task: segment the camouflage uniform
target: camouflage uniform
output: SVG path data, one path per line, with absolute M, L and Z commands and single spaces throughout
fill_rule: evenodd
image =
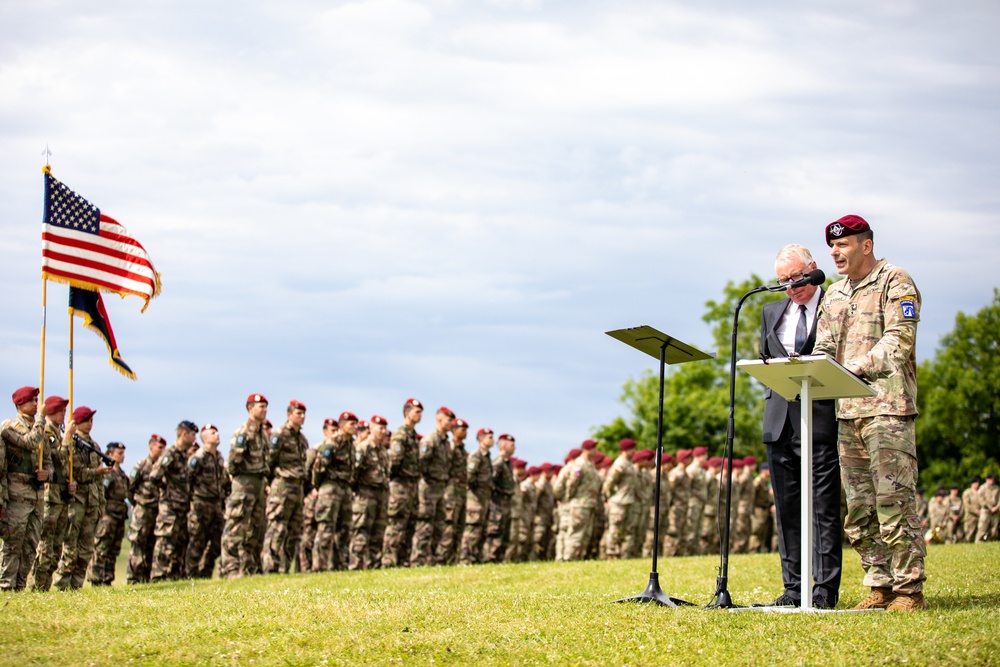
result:
M 128 518 L 128 507 L 126 503 L 129 489 L 129 478 L 116 464 L 109 475 L 104 476 L 103 485 L 106 504 L 98 526 L 95 538 L 94 556 L 90 566 L 88 578 L 92 586 L 111 585 L 114 581 L 117 558 L 120 553 L 125 531 L 125 524 Z
M 52 473 L 45 487 L 45 496 L 44 517 L 34 563 L 29 579 L 31 588 L 35 590 L 47 591 L 51 588 L 53 575 L 61 559 L 63 547 L 67 532 L 69 516 L 68 471 L 69 447 L 62 442 L 61 427 L 46 422 L 45 433 L 51 451 Z
M 267 529 L 264 541 L 262 561 L 264 573 L 288 573 L 297 555 L 303 522 L 304 482 L 307 472 L 305 465 L 309 444 L 301 428 L 287 421 L 284 426 L 272 436 L 269 452 L 269 467 L 273 476 L 266 504 Z
M 656 546 L 658 556 L 662 554 L 664 542 L 669 525 L 669 516 L 671 500 L 669 477 L 669 471 L 661 468 L 660 477 L 659 521 L 658 534 L 659 542 Z M 642 555 L 647 558 L 652 557 L 654 546 L 655 508 L 650 500 L 648 525 L 643 546 Z M 651 493 L 654 497 L 656 492 L 655 483 L 656 469 L 651 471 L 652 481 Z
M 1000 504 L 1000 484 L 990 484 L 988 479 L 979 489 L 979 494 L 981 506 L 976 534 L 976 542 L 983 542 L 997 539 L 998 521 L 998 512 L 993 510 Z
M 298 572 L 308 572 L 312 570 L 313 549 L 317 527 L 315 516 L 316 502 L 318 494 L 312 484 L 311 473 L 318 451 L 318 447 L 312 447 L 306 452 L 305 470 L 310 472 L 305 476 L 303 491 L 304 496 L 303 505 L 303 514 L 301 538 L 299 543 Z
M 560 518 L 559 539 L 561 543 L 561 556 L 564 561 L 582 560 L 589 545 L 594 524 L 593 517 L 597 505 L 601 503 L 601 478 L 592 462 L 586 459 L 581 455 L 564 466 L 558 475 L 554 489 L 555 498 L 565 509 Z
M 483 562 L 498 563 L 503 561 L 510 541 L 511 505 L 516 485 L 513 469 L 510 460 L 501 455 L 496 456 L 492 462 L 493 482 L 488 513 L 486 541 L 484 545 Z
M 128 536 L 130 547 L 126 577 L 127 583 L 132 584 L 149 582 L 155 539 L 154 531 L 158 509 L 159 489 L 150 477 L 154 463 L 148 455 L 134 467 L 130 475 L 129 492 L 129 501 L 133 509 L 131 522 Z
M 962 498 L 963 502 L 963 526 L 964 540 L 967 542 L 975 542 L 978 523 L 978 519 L 982 505 L 980 501 L 980 496 L 978 490 L 970 487 L 964 490 Z
M 611 559 L 627 558 L 634 548 L 636 528 L 630 522 L 634 516 L 633 509 L 637 499 L 638 481 L 638 471 L 632 461 L 624 454 L 619 454 L 609 470 L 603 484 L 603 494 L 608 500 L 608 529 L 606 535 L 606 558 Z
M 948 506 L 948 512 L 946 524 L 946 543 L 953 544 L 963 540 L 964 536 L 962 532 L 963 524 L 962 525 L 963 505 L 961 495 L 950 495 L 945 499 Z
M 686 471 L 690 481 L 690 490 L 684 547 L 684 555 L 700 555 L 702 519 L 707 499 L 707 473 L 696 457 L 687 467 Z
M 156 538 L 150 577 L 153 582 L 170 579 L 180 579 L 185 577 L 185 560 L 188 540 L 187 525 L 187 518 L 190 501 L 190 494 L 188 477 L 189 469 L 187 457 L 187 448 L 176 443 L 166 449 L 154 465 L 150 477 L 160 490 L 158 510 L 154 534 Z
M 223 530 L 225 505 L 231 486 L 221 453 L 201 448 L 188 461 L 191 504 L 188 514 L 188 541 L 185 558 L 187 577 L 192 578 L 211 578 L 215 564 L 221 552 L 221 539 Z
M 720 551 L 719 537 L 718 500 L 720 485 L 720 474 L 708 471 L 707 480 L 706 504 L 704 509 L 701 536 L 700 554 L 714 554 Z
M 523 507 L 523 499 L 517 473 L 514 473 L 512 493 L 510 499 L 508 537 L 502 557 L 502 562 L 517 562 L 517 550 L 520 531 Z
M 352 491 L 350 485 L 354 471 L 355 453 L 354 436 L 339 430 L 332 439 L 321 444 L 312 470 L 312 485 L 319 490 L 316 505 L 317 530 L 313 550 L 312 571 L 346 570 L 348 565 L 348 551 L 352 517 Z
M 260 573 L 260 552 L 263 545 L 257 541 L 265 521 L 265 482 L 268 471 L 266 458 L 269 446 L 265 427 L 248 420 L 234 434 L 231 440 L 227 461 L 227 470 L 232 480 L 232 490 L 227 499 L 220 565 L 220 574 L 225 577 L 235 577 L 252 575 Z
M 464 530 L 465 522 L 468 453 L 464 447 L 464 443 L 453 441 L 451 448 L 448 482 L 444 494 L 444 505 L 445 521 L 438 547 L 438 562 L 442 564 L 456 564 L 459 548 Z
M 632 505 L 632 516 L 630 520 L 633 530 L 629 552 L 622 557 L 641 557 L 647 533 L 652 525 L 652 502 L 655 490 L 651 471 L 637 466 L 636 502 Z
M 920 294 L 907 272 L 880 259 L 868 275 L 853 285 L 848 278 L 835 283 L 826 294 L 820 308 L 814 353 L 827 353 L 843 364 L 856 364 L 877 391 L 876 397 L 839 399 L 837 406 L 839 451 L 844 482 L 847 490 L 848 513 L 845 528 L 852 544 L 861 556 L 866 587 L 892 587 L 895 593 L 913 595 L 922 592 L 926 546 L 916 510 L 915 491 L 918 472 L 914 428 L 917 391 L 915 353 L 916 326 L 919 319 Z
M 555 507 L 555 499 L 551 482 L 542 474 L 535 484 L 537 501 L 536 502 L 536 510 L 533 528 L 533 541 L 534 553 L 532 560 L 544 561 L 549 559 L 549 554 L 553 540 L 553 522 Z
M 1 441 L 5 446 L 4 464 L 6 471 L 3 482 L 6 492 L 6 515 L 0 522 L 0 538 L 2 542 L 0 553 L 0 590 L 22 590 L 26 586 L 29 572 L 34 562 L 44 520 L 45 494 L 43 483 L 37 481 L 38 449 L 42 447 L 43 467 L 51 477 L 53 473 L 52 448 L 58 441 L 46 428 L 43 421 L 34 422 L 30 416 L 20 415 L 4 421 L 0 429 L 4 434 Z
M 393 432 L 390 443 L 389 459 L 390 463 L 390 479 L 387 526 L 385 533 L 383 548 L 383 567 L 405 566 L 409 564 L 410 549 L 414 527 L 414 512 L 417 496 L 418 481 L 421 475 L 419 460 L 419 445 L 416 434 L 413 428 L 404 424 Z
M 381 566 L 383 541 L 387 523 L 389 477 L 389 461 L 387 452 L 380 442 L 376 442 L 373 437 L 368 437 L 356 446 L 354 474 L 354 486 L 356 490 L 351 508 L 352 516 L 349 569 L 353 570 L 362 569 L 371 569 Z
M 750 553 L 762 553 L 769 551 L 772 540 L 771 529 L 773 524 L 772 513 L 773 500 L 771 492 L 770 479 L 759 474 L 753 481 L 752 523 L 749 549 Z
M 483 554 L 491 495 L 493 487 L 493 470 L 488 451 L 478 449 L 469 455 L 466 468 L 468 492 L 466 498 L 466 523 L 462 541 L 460 562 L 464 564 L 483 563 Z
M 105 506 L 104 487 L 96 471 L 101 463 L 100 457 L 94 452 L 77 449 L 74 453 L 74 480 L 77 484 L 77 490 L 68 504 L 68 514 L 66 535 L 62 555 L 55 574 L 54 584 L 57 589 L 61 590 L 82 588 L 85 581 L 88 566 L 94 554 L 96 532 Z M 76 436 L 100 451 L 99 445 L 88 435 L 79 432 Z
M 664 540 L 664 547 L 663 556 L 668 557 L 683 555 L 686 551 L 684 540 L 687 533 L 686 526 L 690 493 L 690 482 L 684 465 L 678 463 L 668 474 L 671 501 L 668 514 L 669 518 L 667 534 Z
M 536 487 L 530 477 L 526 477 L 519 485 L 521 500 L 521 506 L 519 530 L 517 538 L 517 548 L 514 558 L 514 562 L 527 562 L 535 559 L 534 542 L 534 525 L 538 507 L 538 496 Z
M 751 467 L 744 467 L 739 476 L 739 485 L 734 485 L 734 490 L 738 490 L 738 495 L 734 493 L 733 498 L 735 514 L 731 545 L 731 553 L 748 553 L 752 521 L 752 515 L 754 498 L 753 473 Z
M 437 547 L 445 522 L 445 514 L 443 502 L 444 491 L 448 481 L 451 461 L 451 448 L 447 433 L 442 434 L 436 431 L 421 439 L 419 460 L 421 471 L 421 477 L 418 483 L 418 501 L 417 516 L 410 562 L 414 566 L 435 564 Z

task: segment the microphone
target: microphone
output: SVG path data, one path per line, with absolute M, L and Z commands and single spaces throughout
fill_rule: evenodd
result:
M 822 285 L 826 278 L 825 273 L 820 269 L 815 269 L 799 279 L 790 283 L 776 285 L 772 287 L 768 287 L 768 290 L 774 292 L 782 292 L 807 285 Z

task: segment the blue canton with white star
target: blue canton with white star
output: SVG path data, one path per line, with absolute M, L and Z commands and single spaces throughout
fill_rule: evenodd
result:
M 100 210 L 88 201 L 74 192 L 51 176 L 47 174 L 46 183 L 46 203 L 44 219 L 44 223 L 58 227 L 99 235 L 100 231 Z

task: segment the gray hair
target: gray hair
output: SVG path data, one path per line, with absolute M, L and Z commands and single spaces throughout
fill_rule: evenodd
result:
M 799 260 L 807 266 L 815 262 L 809 250 L 803 246 L 796 244 L 788 244 L 780 249 L 776 257 L 775 262 L 776 263 L 784 259 L 795 259 Z

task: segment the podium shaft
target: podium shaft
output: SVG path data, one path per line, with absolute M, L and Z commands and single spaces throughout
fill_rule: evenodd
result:
M 807 610 L 812 609 L 813 570 L 813 491 L 813 415 L 811 393 L 811 379 L 803 376 L 800 397 L 801 419 L 800 423 L 801 443 L 801 483 L 800 487 L 801 505 L 801 529 L 800 533 L 801 567 L 800 575 L 801 589 L 801 608 Z

